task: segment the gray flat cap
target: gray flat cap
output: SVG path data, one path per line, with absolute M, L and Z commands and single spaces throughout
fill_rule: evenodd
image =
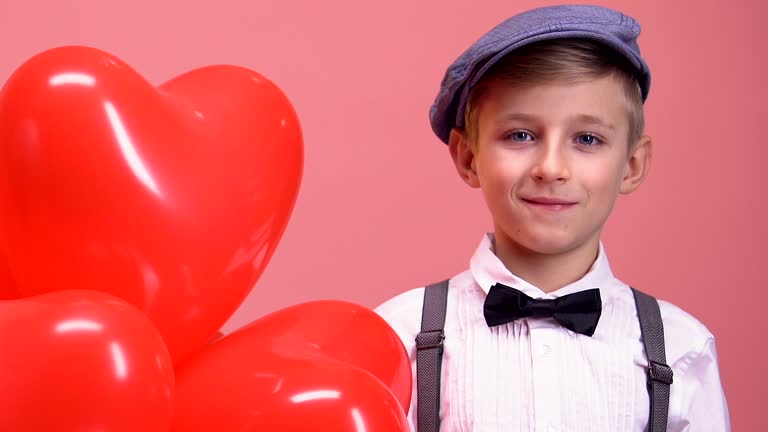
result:
M 542 40 L 564 38 L 584 38 L 603 43 L 628 59 L 635 69 L 644 102 L 648 96 L 651 78 L 649 68 L 641 56 L 637 40 L 641 30 L 638 21 L 611 8 L 583 5 L 565 5 L 538 8 L 510 17 L 484 35 L 470 47 L 447 69 L 438 94 L 430 110 L 430 121 L 433 131 L 443 142 L 448 143 L 452 127 L 463 127 L 466 101 L 469 91 L 492 65 L 512 51 L 525 45 Z

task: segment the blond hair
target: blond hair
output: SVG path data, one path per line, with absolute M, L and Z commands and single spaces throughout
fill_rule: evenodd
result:
M 640 86 L 634 74 L 634 68 L 627 59 L 603 44 L 585 39 L 562 38 L 536 42 L 520 48 L 505 56 L 491 67 L 470 90 L 465 109 L 465 133 L 473 146 L 477 138 L 478 107 L 489 88 L 489 84 L 496 82 L 512 86 L 550 83 L 557 81 L 574 83 L 611 76 L 616 77 L 622 86 L 629 120 L 629 138 L 630 147 L 642 136 L 644 128 L 643 100 Z

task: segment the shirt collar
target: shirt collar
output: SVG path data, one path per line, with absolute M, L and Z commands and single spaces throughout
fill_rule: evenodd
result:
M 519 290 L 533 298 L 556 298 L 576 292 L 594 288 L 601 288 L 601 293 L 607 294 L 604 289 L 612 286 L 615 279 L 609 264 L 602 241 L 600 242 L 598 256 L 588 272 L 582 278 L 551 293 L 545 293 L 539 288 L 510 272 L 495 254 L 494 249 L 494 235 L 490 233 L 484 236 L 470 261 L 470 269 L 475 280 L 482 290 L 487 294 L 491 286 L 498 282 Z

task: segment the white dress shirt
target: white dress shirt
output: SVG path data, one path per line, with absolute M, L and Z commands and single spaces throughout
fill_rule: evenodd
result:
M 649 416 L 649 397 L 646 385 L 647 361 L 644 352 L 634 299 L 629 286 L 614 277 L 601 243 L 598 257 L 590 270 L 582 279 L 548 294 L 511 273 L 493 252 L 492 235 L 486 235 L 470 260 L 470 269 L 451 279 L 448 294 L 441 386 L 441 431 L 509 432 L 522 431 L 616 432 L 646 430 Z M 670 303 L 659 301 L 664 327 L 667 361 L 674 373 L 669 406 L 668 431 L 730 431 L 729 413 L 720 380 L 714 337 L 698 320 Z M 594 335 L 590 337 L 568 331 L 552 319 L 530 318 L 491 328 L 484 321 L 483 304 L 490 287 L 497 282 L 513 287 L 534 298 L 550 299 L 592 288 L 600 288 L 603 312 Z M 416 432 L 416 355 L 415 338 L 420 330 L 424 288 L 404 292 L 375 309 L 397 332 L 410 355 L 414 376 L 413 396 L 408 418 L 412 430 Z

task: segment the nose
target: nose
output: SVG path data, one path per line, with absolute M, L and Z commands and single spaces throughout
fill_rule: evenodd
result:
M 540 182 L 565 182 L 570 178 L 571 174 L 565 150 L 558 139 L 549 139 L 538 148 L 537 155 L 531 170 L 531 176 L 536 180 Z

